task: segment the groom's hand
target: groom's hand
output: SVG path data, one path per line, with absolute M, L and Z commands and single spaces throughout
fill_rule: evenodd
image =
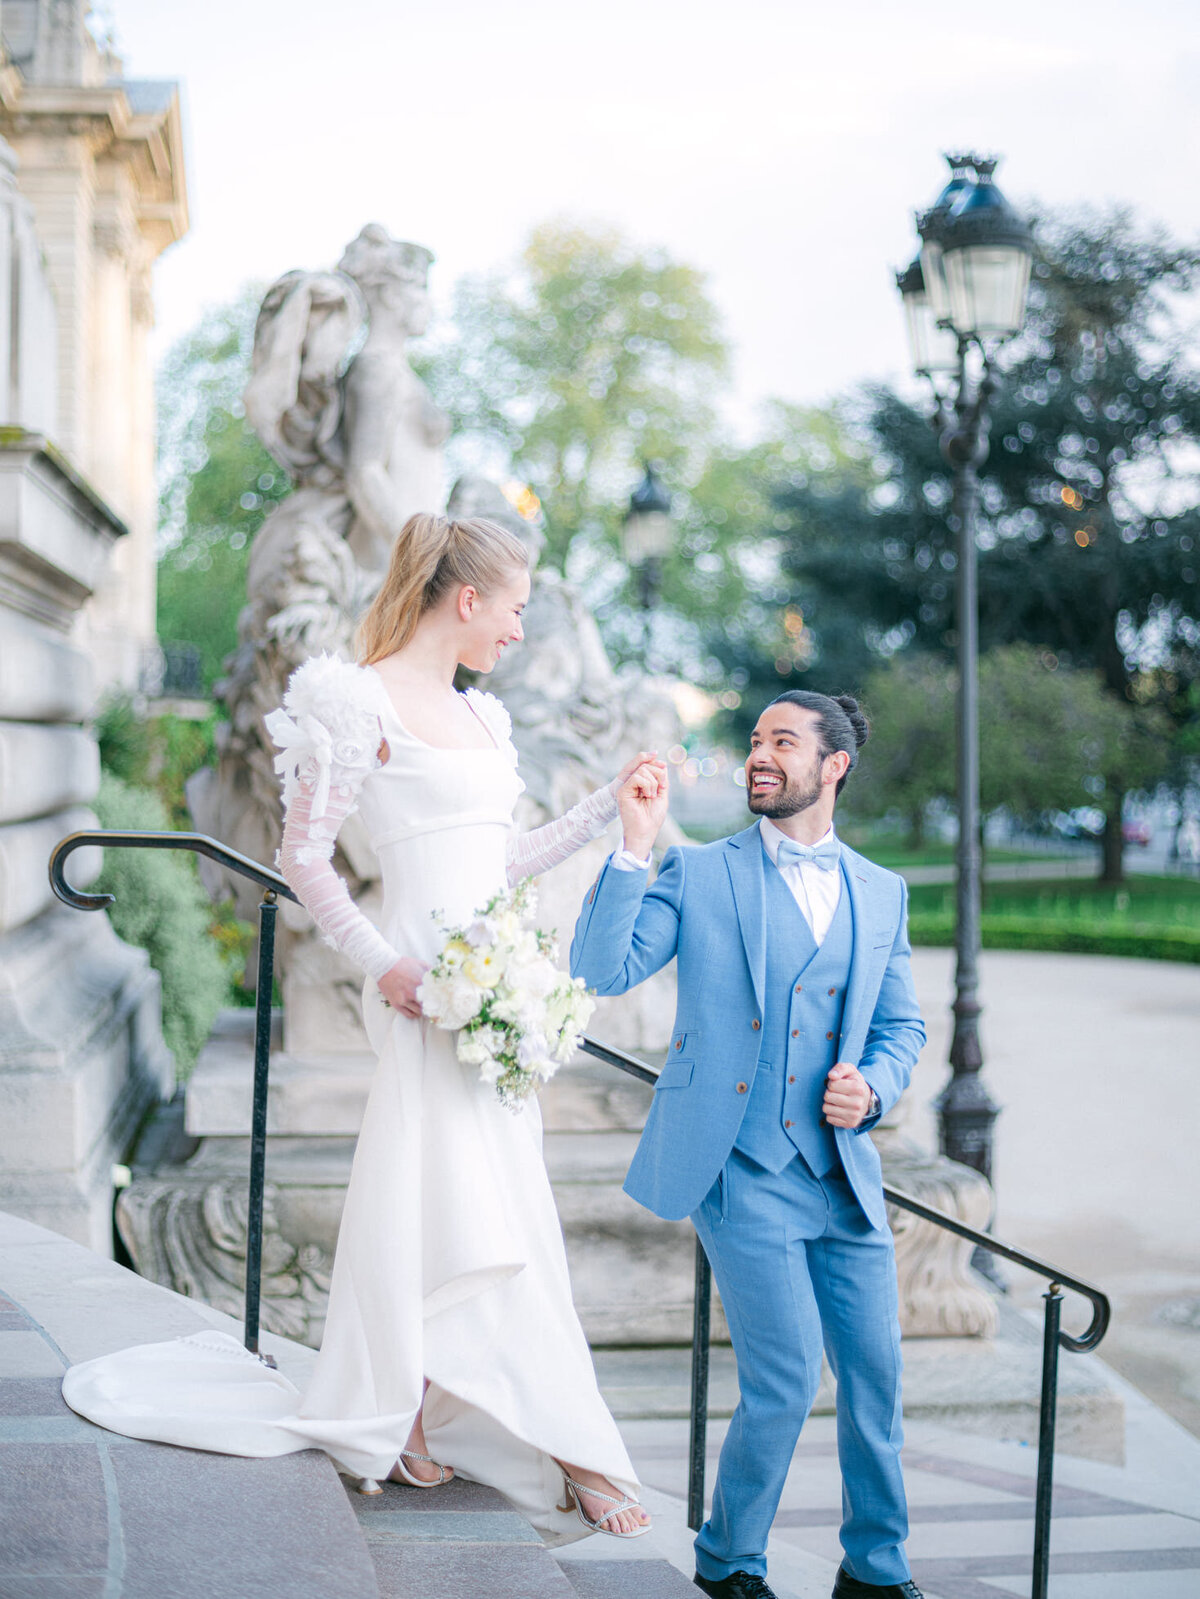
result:
M 847 1062 L 839 1062 L 828 1072 L 822 1110 L 825 1120 L 829 1125 L 851 1129 L 858 1127 L 867 1115 L 871 1099 L 871 1089 L 856 1067 Z
M 667 813 L 669 792 L 666 764 L 654 754 L 644 754 L 623 771 L 624 781 L 616 794 L 624 835 L 624 847 L 641 860 L 649 856 Z

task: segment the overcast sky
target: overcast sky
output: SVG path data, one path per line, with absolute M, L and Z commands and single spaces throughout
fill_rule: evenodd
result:
M 327 267 L 367 220 L 434 249 L 434 294 L 443 304 L 456 277 L 511 260 L 532 226 L 553 216 L 611 224 L 704 270 L 736 350 L 734 413 L 743 424 L 766 396 L 817 402 L 867 377 L 902 375 L 906 361 L 900 310 L 890 273 L 913 253 L 912 208 L 928 204 L 942 184 L 941 151 L 961 144 L 1003 154 L 998 181 L 1010 198 L 1058 204 L 1122 202 L 1192 238 L 1200 231 L 1200 4 L 1193 0 L 1021 0 L 987 6 L 891 0 L 606 0 L 156 0 L 108 0 L 129 76 L 178 78 L 183 82 L 192 232 L 160 261 L 156 282 L 161 342 L 188 330 L 205 304 L 296 266 Z

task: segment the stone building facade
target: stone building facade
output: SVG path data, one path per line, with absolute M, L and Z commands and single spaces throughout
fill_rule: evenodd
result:
M 187 227 L 178 90 L 175 84 L 130 82 L 87 30 L 83 0 L 0 0 L 0 619 L 0 1205 L 107 1253 L 111 1246 L 112 1165 L 124 1155 L 148 1105 L 170 1089 L 174 1070 L 159 1033 L 159 984 L 143 953 L 121 944 L 103 915 L 84 915 L 54 902 L 47 876 L 48 852 L 66 833 L 90 825 L 100 766 L 88 721 L 105 686 L 137 684 L 154 641 L 154 472 L 151 269 L 156 256 Z M 95 878 L 99 859 L 72 861 L 74 882 Z

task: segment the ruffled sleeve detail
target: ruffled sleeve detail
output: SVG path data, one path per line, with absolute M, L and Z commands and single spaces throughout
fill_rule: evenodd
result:
M 518 764 L 518 753 L 512 740 L 512 719 L 503 704 L 496 696 L 471 687 L 464 691 L 464 697 L 475 713 L 489 730 L 515 770 Z
M 264 717 L 265 726 L 281 753 L 275 757 L 274 766 L 282 780 L 285 811 L 290 809 L 303 783 L 311 792 L 311 821 L 318 822 L 327 815 L 334 790 L 352 799 L 370 773 L 380 766 L 378 751 L 382 737 L 377 688 L 369 671 L 326 653 L 304 662 L 290 677 L 282 707 Z

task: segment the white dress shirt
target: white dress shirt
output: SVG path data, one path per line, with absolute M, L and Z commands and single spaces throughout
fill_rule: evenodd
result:
M 818 947 L 822 944 L 836 912 L 842 887 L 840 869 L 824 870 L 813 862 L 793 862 L 780 869 L 780 874 L 808 923 Z M 786 835 L 766 817 L 761 817 L 759 824 L 763 844 L 772 862 L 776 863 L 780 846 Z M 817 844 L 836 839 L 832 825 Z
M 811 862 L 797 862 L 780 869 L 784 881 L 809 925 L 818 947 L 822 944 L 836 912 L 841 891 L 841 869 L 826 871 Z M 767 818 L 762 816 L 759 823 L 762 840 L 772 863 L 776 863 L 779 847 L 786 835 Z M 640 860 L 629 850 L 622 848 L 613 855 L 612 864 L 615 869 L 629 871 L 649 869 L 650 859 Z M 836 837 L 832 825 L 817 843 L 823 843 Z
M 615 852 L 612 858 L 612 864 L 614 868 L 623 871 L 648 870 L 651 863 L 651 857 L 641 860 L 629 849 L 622 847 L 619 851 Z

